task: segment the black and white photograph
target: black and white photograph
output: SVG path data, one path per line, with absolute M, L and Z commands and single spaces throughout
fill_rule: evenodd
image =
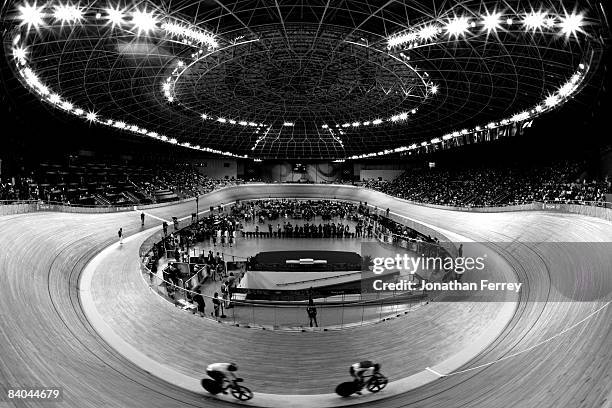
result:
M 610 77 L 610 1 L 586 0 L 2 0 L 0 10 L 0 408 L 336 408 L 612 408 L 612 155 Z

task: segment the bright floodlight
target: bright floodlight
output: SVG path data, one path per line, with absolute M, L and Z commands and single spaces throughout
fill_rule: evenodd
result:
M 559 102 L 559 98 L 555 95 L 550 95 L 546 98 L 545 102 L 546 106 L 551 107 L 552 107 L 556 106 Z
M 575 87 L 575 84 L 573 84 L 570 82 L 569 82 L 565 84 L 558 90 L 559 95 L 564 96 L 569 96 L 573 91 Z
M 437 94 L 437 93 L 439 89 L 438 85 L 435 85 L 435 84 L 430 87 L 430 93 L 433 94 Z
M 97 117 L 97 114 L 94 112 L 88 112 L 86 116 L 86 119 L 91 122 L 96 121 Z
M 420 29 L 418 33 L 420 38 L 423 40 L 428 40 L 434 37 L 435 37 L 438 32 L 438 27 L 434 26 L 436 25 L 427 25 Z
M 55 19 L 64 23 L 74 23 L 79 21 L 83 18 L 83 14 L 82 10 L 76 6 L 68 4 L 60 4 L 53 7 L 53 15 Z
M 21 64 L 25 64 L 25 63 L 27 56 L 27 52 L 25 48 L 21 47 L 15 47 L 17 48 L 13 48 L 12 53 L 13 53 L 13 57 L 18 60 Z
M 496 31 L 497 29 L 501 28 L 501 18 L 502 14 L 494 12 L 491 15 L 487 10 L 487 15 L 482 15 L 482 23 L 485 30 L 489 33 L 492 31 Z
M 40 26 L 44 24 L 43 18 L 45 17 L 45 14 L 43 13 L 44 5 L 40 7 L 36 7 L 36 1 L 33 5 L 25 3 L 17 8 L 19 13 L 18 18 L 21 22 L 20 25 L 27 25 L 29 30 L 32 26 L 36 29 Z
M 561 28 L 561 32 L 567 37 L 574 35 L 579 31 L 583 32 L 581 28 L 583 25 L 583 15 L 572 12 L 571 16 L 566 13 L 565 17 L 561 17 L 561 21 L 559 25 Z
M 470 25 L 468 18 L 464 17 L 456 17 L 447 23 L 445 28 L 449 36 L 457 38 L 465 34 L 468 30 Z
M 148 12 L 145 10 L 137 10 L 132 13 L 132 23 L 134 27 L 138 29 L 139 34 L 144 32 L 145 34 L 155 29 L 158 21 L 157 20 L 152 12 Z
M 124 10 L 120 9 L 117 5 L 117 8 L 113 9 L 114 8 L 109 8 L 105 9 L 106 14 L 106 18 L 110 23 L 113 28 L 115 25 L 120 26 L 124 23 L 125 23 L 125 17 Z
M 546 13 L 538 12 L 531 12 L 524 17 L 523 24 L 526 29 L 531 31 L 535 31 L 542 28 L 546 24 L 546 20 L 547 16 Z

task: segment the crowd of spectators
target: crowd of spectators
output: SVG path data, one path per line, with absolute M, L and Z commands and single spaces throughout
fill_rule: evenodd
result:
M 74 160 L 70 164 L 41 163 L 39 168 L 30 172 L 26 175 L 0 178 L 0 201 L 22 201 L 29 200 L 55 202 L 80 205 L 124 205 L 145 204 L 182 199 L 208 193 L 223 187 L 242 183 L 242 179 L 232 178 L 214 179 L 200 173 L 196 167 L 185 165 L 156 165 L 148 167 L 139 165 L 112 164 L 83 162 L 82 164 Z
M 255 231 L 247 232 L 246 236 L 264 236 L 280 238 L 333 238 L 358 237 L 372 235 L 372 224 L 369 218 L 365 217 L 365 212 L 361 212 L 363 205 L 358 206 L 354 204 L 345 202 L 328 200 L 257 200 L 238 204 L 232 207 L 232 214 L 246 222 L 256 223 Z M 307 221 L 305 223 L 292 223 L 290 219 Z M 313 222 L 316 217 L 320 218 L 319 223 Z M 263 223 L 261 231 L 259 225 Z
M 23 178 L 0 179 L 0 201 L 30 200 L 37 200 L 40 196 L 38 188 L 31 177 Z
M 410 170 L 391 182 L 370 180 L 364 182 L 364 186 L 416 202 L 452 206 L 501 206 L 534 202 L 573 203 L 597 205 L 606 202 L 606 194 L 612 192 L 610 178 L 600 179 L 590 177 L 583 171 L 584 163 L 567 161 L 547 165 L 504 167 L 480 167 L 453 169 L 441 168 Z M 22 177 L 1 178 L 0 183 L 0 201 L 41 200 L 86 205 L 127 205 L 176 200 L 208 193 L 220 188 L 243 183 L 241 179 L 230 178 L 216 179 L 209 178 L 190 165 L 158 165 L 147 168 L 114 164 L 72 163 L 67 166 L 48 164 Z M 274 219 L 290 216 L 308 219 L 318 215 L 328 220 L 334 217 L 344 217 L 349 210 L 346 206 L 338 204 L 325 206 L 299 201 L 283 203 L 271 200 L 249 204 L 236 210 L 243 212 L 247 220 Z
M 157 168 L 153 176 L 148 178 L 136 177 L 131 179 L 143 192 L 154 199 L 157 192 L 167 190 L 174 192 L 179 199 L 202 195 L 223 187 L 242 183 L 241 179 L 232 178 L 214 179 L 202 174 L 196 169 L 190 166 L 167 166 Z
M 586 177 L 582 171 L 582 163 L 565 161 L 546 166 L 503 168 L 491 168 L 410 170 L 391 182 L 377 181 L 365 181 L 365 186 L 385 193 L 416 202 L 452 206 L 498 206 L 522 204 L 534 202 L 575 203 L 597 205 L 605 202 L 607 193 L 612 193 L 610 179 L 595 179 Z

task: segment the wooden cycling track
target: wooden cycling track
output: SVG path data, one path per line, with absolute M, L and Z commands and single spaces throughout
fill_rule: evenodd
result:
M 218 191 L 200 199 L 200 207 L 241 199 L 271 196 L 304 197 L 336 197 L 368 202 L 475 240 L 493 242 L 497 251 L 502 253 L 528 288 L 522 292 L 520 302 L 513 318 L 498 338 L 458 373 L 442 378 L 422 388 L 368 404 L 381 406 L 448 407 L 611 407 L 612 401 L 612 307 L 604 307 L 610 300 L 612 281 L 610 253 L 603 253 L 595 242 L 612 242 L 612 224 L 599 219 L 576 215 L 535 212 L 507 213 L 463 213 L 415 206 L 373 191 L 336 186 L 271 186 L 246 186 Z M 172 386 L 139 368 L 124 358 L 103 341 L 85 317 L 80 304 L 78 282 L 80 273 L 93 256 L 116 241 L 116 231 L 120 225 L 128 235 L 141 230 L 138 212 L 96 215 L 45 213 L 0 217 L 0 384 L 4 393 L 6 387 L 63 386 L 65 406 L 92 407 L 130 407 L 219 406 L 227 404 Z M 326 334 L 326 348 L 343 350 L 347 341 L 369 343 L 374 335 L 364 327 L 359 333 L 354 330 Z M 387 359 L 395 356 L 398 365 L 407 354 L 420 352 L 389 335 Z M 147 211 L 161 218 L 189 215 L 193 210 L 192 202 Z M 285 367 L 284 362 L 276 359 L 264 362 L 274 382 L 274 366 Z M 594 259 L 587 270 L 577 264 L 584 256 L 585 248 Z M 232 337 L 250 337 L 248 329 L 228 328 Z M 392 333 L 395 324 L 406 324 L 408 317 L 388 324 Z M 195 339 L 183 339 L 184 347 L 193 347 Z M 38 406 L 33 402 L 18 402 L 15 406 Z M 160 223 L 148 216 L 147 228 Z M 295 361 L 289 361 L 289 369 L 300 370 Z M 320 365 L 322 372 L 328 363 L 321 359 Z M 142 318 L 134 314 L 134 322 L 143 322 Z M 346 374 L 341 372 L 337 381 L 343 381 Z M 371 326 L 377 331 L 384 330 L 384 326 Z M 591 244 L 571 244 L 567 242 L 585 242 Z M 223 338 L 218 343 L 228 346 Z

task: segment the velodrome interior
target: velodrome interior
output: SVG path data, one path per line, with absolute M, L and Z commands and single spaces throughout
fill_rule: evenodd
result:
M 195 367 L 212 358 L 230 358 L 238 361 L 256 390 L 265 390 L 258 402 L 266 406 L 309 405 L 295 393 L 320 406 L 345 404 L 343 400 L 328 401 L 334 381 L 355 354 L 374 355 L 392 372 L 421 376 L 411 384 L 397 384 L 409 390 L 376 402 L 376 396 L 367 396 L 373 405 L 390 406 L 454 406 L 508 406 L 521 399 L 521 406 L 605 406 L 610 390 L 611 339 L 610 325 L 610 253 L 603 254 L 586 269 L 578 273 L 570 259 L 579 259 L 581 247 L 567 242 L 609 242 L 612 238 L 611 222 L 581 215 L 541 212 L 466 213 L 422 207 L 366 189 L 343 186 L 288 186 L 252 185 L 222 189 L 199 199 L 204 206 L 257 197 L 335 197 L 388 206 L 393 212 L 432 227 L 453 238 L 489 242 L 525 285 L 509 320 L 492 341 L 481 348 L 469 362 L 456 364 L 467 343 L 478 342 L 477 331 L 490 323 L 486 313 L 487 303 L 471 304 L 469 315 L 456 327 L 438 320 L 447 304 L 435 305 L 416 316 L 410 315 L 369 327 L 324 333 L 284 333 L 249 330 L 203 321 L 195 328 L 190 314 L 181 313 L 149 291 L 137 274 L 138 254 L 128 243 L 121 249 L 115 240 L 116 225 L 122 225 L 128 236 L 141 233 L 139 212 L 130 211 L 113 214 L 34 213 L 2 217 L 2 327 L 2 371 L 4 384 L 29 378 L 33 382 L 62 384 L 68 390 L 64 401 L 79 406 L 129 406 L 206 406 L 227 405 L 226 401 L 209 399 L 192 388 L 201 372 L 196 369 L 182 371 L 194 383 L 172 384 L 159 378 L 165 374 L 145 371 L 128 351 L 118 352 L 105 341 L 106 333 L 100 333 L 84 312 L 80 275 L 90 260 L 106 247 L 113 255 L 95 271 L 116 286 L 107 294 L 115 308 L 103 310 L 115 333 L 162 364 L 181 365 L 173 353 L 182 354 L 186 360 L 195 360 Z M 191 214 L 193 201 L 147 210 L 150 214 L 163 219 Z M 554 287 L 559 279 L 575 281 L 571 302 Z M 459 345 L 450 357 L 438 348 L 450 336 Z M 145 234 L 159 227 L 159 221 L 148 216 Z M 596 297 L 586 281 L 597 281 L 601 290 Z M 436 366 L 442 378 L 423 370 Z M 339 366 L 322 364 L 332 356 Z M 467 323 L 474 329 L 467 333 L 461 326 Z M 533 242 L 553 243 L 539 246 Z
M 388 408 L 612 408 L 612 142 L 609 136 L 610 89 L 609 58 L 611 33 L 606 2 L 590 0 L 274 0 L 8 0 L 0 3 L 0 83 L 0 407 L 157 408 L 217 407 L 318 408 L 357 406 Z M 395 255 L 452 260 L 451 266 L 417 267 L 410 273 L 398 266 L 373 269 Z M 440 285 L 435 289 L 371 289 L 376 280 Z M 457 260 L 484 259 L 483 270 L 458 271 Z M 462 290 L 485 280 L 503 289 Z M 62 399 L 54 402 L 41 390 L 58 388 Z

